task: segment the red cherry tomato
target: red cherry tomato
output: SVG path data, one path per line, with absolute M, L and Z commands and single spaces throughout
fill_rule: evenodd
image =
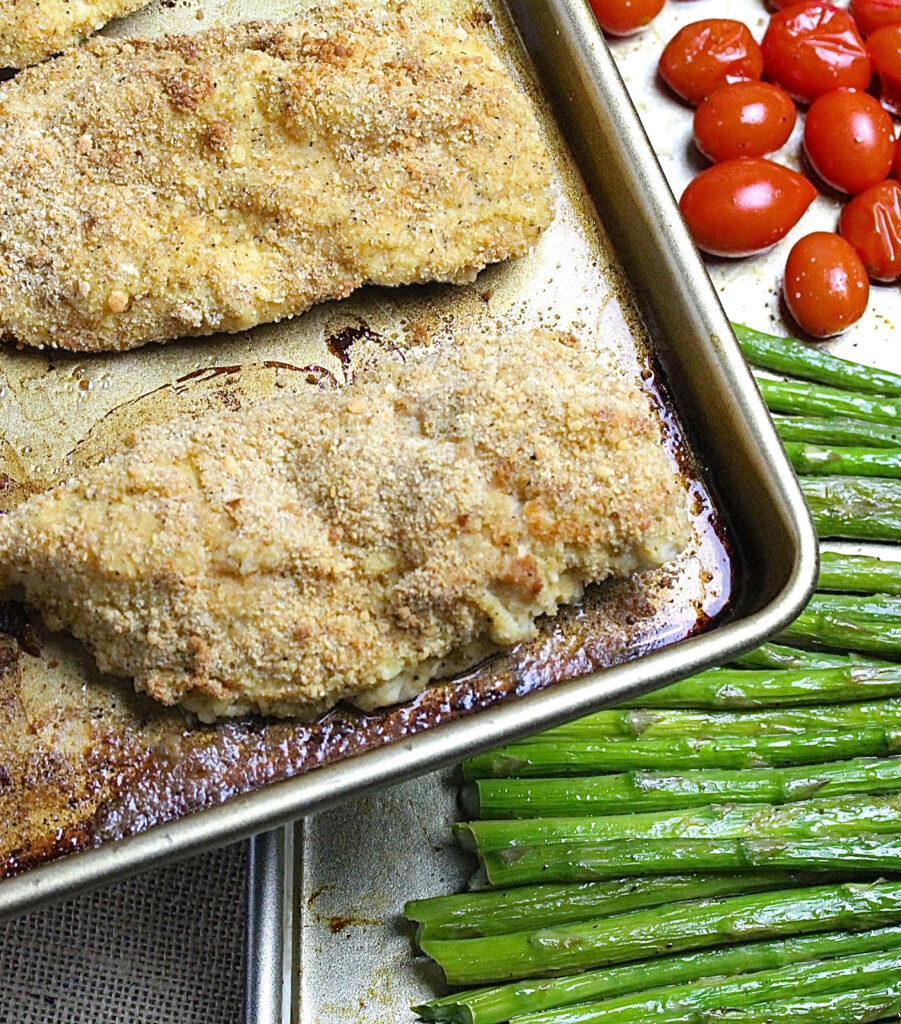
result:
M 869 283 L 864 265 L 851 245 L 836 233 L 815 232 L 802 237 L 792 248 L 787 259 L 783 283 L 783 296 L 791 314 L 806 333 L 817 338 L 825 338 L 840 333 L 860 319 L 866 309 L 869 296 Z
M 896 113 L 901 113 L 901 25 L 894 25 L 878 29 L 867 38 L 867 46 L 872 58 L 872 62 L 880 83 L 880 97 L 884 106 Z
M 860 32 L 866 36 L 880 28 L 890 25 L 901 23 L 901 0 L 851 0 L 850 7 L 850 12 L 855 21 Z
M 804 176 L 766 159 L 742 157 L 716 164 L 699 174 L 687 187 L 680 200 L 680 209 L 695 242 L 700 249 L 714 255 L 738 257 L 764 251 L 783 238 L 801 217 L 816 195 L 815 187 Z
M 778 86 L 758 81 L 745 81 L 724 86 L 714 91 L 695 111 L 693 126 L 694 139 L 701 152 L 712 160 L 721 161 L 741 156 L 763 156 L 780 148 L 790 136 L 796 122 L 796 109 L 790 97 Z
M 800 101 L 810 102 L 823 93 L 842 86 L 866 91 L 871 79 L 871 65 L 867 50 L 849 14 L 827 3 L 809 2 L 795 5 L 772 15 L 761 44 L 766 75 Z
M 893 120 L 876 99 L 867 93 L 849 89 L 839 89 L 823 94 L 815 100 L 808 111 L 804 128 L 804 146 L 811 164 L 818 175 L 827 183 L 840 191 L 856 194 L 885 179 L 891 171 L 895 145 Z
M 693 105 L 697 105 L 720 86 L 736 81 L 760 79 L 763 65 L 760 49 L 747 27 L 738 21 L 727 19 L 708 19 L 692 23 L 682 28 L 665 47 L 659 62 L 659 70 L 662 78 L 673 91 Z
M 665 5 L 665 0 L 590 0 L 590 5 L 599 24 L 606 33 L 617 36 L 624 36 L 632 34 L 644 28 L 658 15 Z
M 901 278 L 901 185 L 896 181 L 889 179 L 872 187 L 849 202 L 842 211 L 839 228 L 841 234 L 855 249 L 862 260 L 870 277 L 876 281 L 891 282 Z
M 893 164 L 893 176 L 897 179 L 901 180 L 901 136 L 896 140 L 895 147 L 895 152 Z

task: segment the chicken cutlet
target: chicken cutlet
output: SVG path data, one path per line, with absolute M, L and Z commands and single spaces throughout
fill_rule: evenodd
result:
M 4 0 L 0 6 L 0 68 L 25 68 L 83 40 L 112 19 L 131 13 L 146 5 L 148 0 L 50 0 Z
M 472 335 L 369 367 L 341 390 L 308 390 L 248 407 L 139 429 L 128 448 L 0 516 L 0 587 L 19 587 L 52 629 L 66 628 L 86 643 L 104 672 L 133 677 L 138 688 L 167 704 L 179 702 L 205 719 L 256 711 L 279 715 L 313 716 L 344 698 L 371 709 L 420 693 L 445 658 L 485 641 L 505 647 L 536 635 L 536 618 L 579 599 L 586 583 L 660 565 L 681 551 L 689 536 L 686 487 L 671 463 L 647 394 L 567 334 L 536 331 L 497 337 Z
M 469 281 L 486 265 L 526 252 L 552 218 L 549 160 L 530 103 L 473 27 L 399 4 L 341 3 L 285 24 L 253 23 L 161 40 L 96 40 L 0 85 L 0 336 L 25 344 L 83 351 L 118 350 L 189 335 L 237 331 L 300 313 L 318 301 L 343 297 L 362 285 Z

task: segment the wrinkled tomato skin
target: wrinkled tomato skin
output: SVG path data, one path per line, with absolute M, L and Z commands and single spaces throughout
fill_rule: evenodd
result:
M 666 0 L 590 0 L 590 6 L 600 26 L 606 33 L 616 36 L 628 36 L 645 28 L 663 10 Z
M 766 75 L 796 99 L 809 103 L 825 92 L 841 87 L 867 90 L 872 76 L 870 57 L 850 15 L 845 11 L 826 3 L 810 2 L 793 5 L 771 16 L 761 44 Z
M 840 333 L 857 322 L 866 310 L 869 296 L 869 283 L 864 265 L 851 245 L 836 233 L 815 232 L 801 238 L 792 248 L 787 259 L 783 281 L 783 296 L 790 312 L 804 332 L 816 338 L 828 338 Z
M 805 177 L 787 168 L 766 159 L 743 157 L 715 164 L 697 176 L 683 192 L 679 206 L 693 239 L 699 248 L 712 255 L 740 257 L 764 251 L 782 239 L 797 222 L 816 196 L 816 189 Z
M 717 162 L 742 156 L 759 157 L 774 152 L 788 141 L 796 122 L 796 109 L 790 97 L 776 85 L 757 81 L 745 81 L 724 86 L 714 91 L 695 111 L 693 126 L 694 139 L 700 151 L 711 160 Z
M 732 19 L 706 19 L 684 26 L 666 45 L 659 61 L 659 72 L 666 84 L 678 95 L 696 107 L 718 87 L 737 81 L 760 79 L 763 71 L 763 62 L 759 46 L 745 25 Z
M 867 46 L 871 56 L 874 69 L 880 84 L 880 100 L 885 107 L 896 114 L 901 114 L 901 25 L 894 25 L 876 30 L 867 38 Z
M 838 190 L 852 194 L 860 193 L 888 177 L 892 167 L 895 147 L 894 125 L 890 116 L 876 99 L 867 93 L 849 89 L 838 89 L 822 95 L 815 100 L 808 111 L 804 128 L 804 147 L 812 167 L 825 182 Z
M 890 25 L 901 24 L 901 0 L 851 0 L 849 10 L 860 32 L 866 37 L 880 28 Z
M 889 178 L 856 197 L 844 207 L 840 218 L 839 229 L 842 236 L 856 249 L 871 279 L 882 282 L 892 282 L 901 278 L 901 184 Z

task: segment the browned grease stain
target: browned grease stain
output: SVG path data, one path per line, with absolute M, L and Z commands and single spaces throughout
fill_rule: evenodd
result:
M 0 605 L 0 633 L 15 639 L 21 650 L 33 657 L 39 657 L 42 652 L 32 629 L 27 610 L 22 603 L 10 601 L 2 601 Z
M 332 934 L 336 935 L 349 929 L 355 927 L 362 927 L 383 926 L 385 922 L 350 916 L 335 916 L 323 919 Z
M 661 415 L 668 449 L 689 485 L 695 538 L 692 548 L 673 565 L 644 576 L 590 587 L 581 603 L 539 623 L 539 637 L 493 658 L 459 678 L 435 683 L 413 701 L 372 714 L 340 705 L 316 723 L 251 718 L 208 726 L 189 722 L 178 714 L 151 706 L 145 713 L 100 721 L 78 763 L 52 764 L 52 759 L 38 769 L 43 783 L 76 794 L 76 808 L 55 828 L 37 831 L 16 842 L 0 826 L 0 879 L 60 855 L 140 832 L 273 783 L 361 754 L 557 683 L 619 663 L 704 630 L 727 615 L 733 587 L 733 565 L 725 527 L 681 440 L 675 419 L 668 413 L 660 376 L 649 364 L 643 380 Z M 362 357 L 354 355 L 354 345 L 391 347 L 364 325 L 339 332 L 328 340 L 349 378 Z M 176 382 L 178 390 L 226 377 L 233 402 L 241 400 L 240 366 L 202 368 Z M 322 386 L 321 367 L 268 364 L 273 371 L 294 370 L 313 386 Z M 0 765 L 11 780 L 0 793 L 21 789 L 21 798 L 28 799 L 22 772 L 10 771 L 0 752 Z M 0 666 L 0 707 L 6 678 Z M 354 918 L 334 918 L 345 926 Z M 80 792 L 92 797 L 78 803 Z
M 329 883 L 324 883 L 318 887 L 308 896 L 306 901 L 307 909 L 312 910 L 315 903 L 326 890 L 330 888 Z
M 350 354 L 350 350 L 353 345 L 361 340 L 368 340 L 381 343 L 382 339 L 380 335 L 373 331 L 365 321 L 361 320 L 357 326 L 349 326 L 330 335 L 326 340 L 326 346 L 331 353 L 338 358 L 345 373 L 349 375 L 352 368 L 352 360 Z

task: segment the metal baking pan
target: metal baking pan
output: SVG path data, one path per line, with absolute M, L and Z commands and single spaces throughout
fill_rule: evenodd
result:
M 147 418 L 249 400 L 283 386 L 303 386 L 301 368 L 317 364 L 340 376 L 347 340 L 403 342 L 427 329 L 440 337 L 462 328 L 555 325 L 604 341 L 636 373 L 659 374 L 672 436 L 681 438 L 698 503 L 696 548 L 672 570 L 601 591 L 574 611 L 548 623 L 540 638 L 461 681 L 435 686 L 414 703 L 375 717 L 340 711 L 318 725 L 251 720 L 202 729 L 127 692 L 127 685 L 99 677 L 76 644 L 16 620 L 22 644 L 0 650 L 0 684 L 8 687 L 0 749 L 28 785 L 0 785 L 0 863 L 10 877 L 0 883 L 0 916 L 165 860 L 233 840 L 417 774 L 720 662 L 775 632 L 798 612 L 813 584 L 817 559 L 814 532 L 786 461 L 705 270 L 692 245 L 587 5 L 578 0 L 446 1 L 426 5 L 470 18 L 491 40 L 537 105 L 555 161 L 559 205 L 555 224 L 530 257 L 488 270 L 469 288 L 370 289 L 283 324 L 234 337 L 188 342 L 89 360 L 4 349 L 0 355 L 6 430 L 0 470 L 12 479 L 0 499 L 15 500 L 16 484 L 39 486 L 74 447 L 76 459 L 103 452 L 125 431 Z M 112 30 L 119 34 L 185 30 L 250 16 L 284 17 L 298 10 L 296 1 L 161 0 Z M 713 522 L 726 523 L 732 557 L 728 565 Z M 18 723 L 24 747 L 9 754 Z
M 306 819 L 295 829 L 256 837 L 258 861 L 269 868 L 250 881 L 249 906 L 268 909 L 248 946 L 247 969 L 248 1017 L 255 1024 L 397 1024 L 414 1019 L 408 1007 L 446 991 L 439 971 L 416 953 L 411 927 L 399 917 L 405 900 L 464 890 L 475 863 L 451 841 L 450 825 L 463 816 L 457 804 L 458 778 L 447 769 Z M 758 0 L 696 0 L 691 4 L 669 4 L 647 32 L 611 43 L 610 49 L 675 194 L 679 193 L 702 165 L 690 144 L 691 110 L 674 98 L 656 78 L 656 59 L 666 41 L 686 23 L 706 17 L 734 17 L 746 22 L 760 38 L 764 16 Z M 810 230 L 834 230 L 840 200 L 821 194 L 789 238 L 770 253 L 740 261 L 710 260 L 706 266 L 718 294 L 734 318 L 779 335 L 787 331 L 775 287 L 790 244 Z M 873 288 L 869 312 L 853 329 L 826 344 L 832 352 L 898 372 L 901 368 L 901 351 L 894 336 L 901 322 L 901 295 L 896 288 Z M 897 559 L 897 546 L 839 542 L 825 544 L 828 549 Z M 800 169 L 801 124 L 777 159 Z

